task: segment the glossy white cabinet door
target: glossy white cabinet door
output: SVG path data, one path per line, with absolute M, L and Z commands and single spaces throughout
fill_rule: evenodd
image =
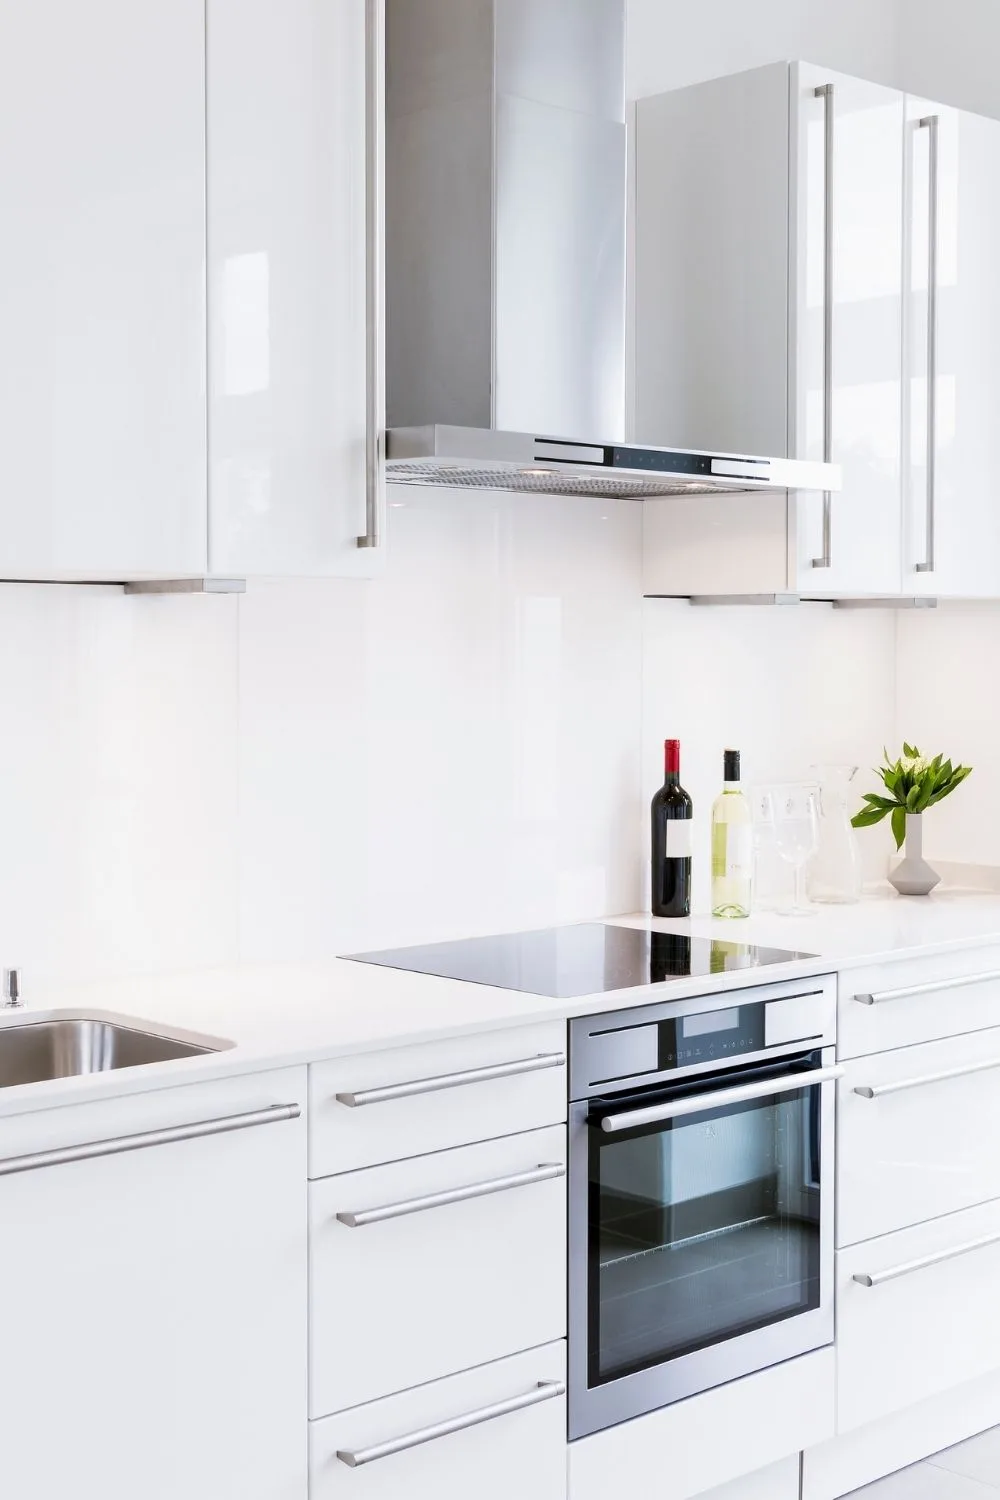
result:
M 4 1261 L 0 1308 L 3 1337 L 0 1392 L 4 1492 L 21 1500 L 61 1500 L 69 1496 L 153 1500 L 303 1500 L 307 1486 L 305 1073 L 302 1069 L 157 1091 L 140 1097 L 5 1118 L 0 1163 L 0 1208 Z M 2 1176 L 3 1162 L 24 1153 L 95 1141 L 118 1141 L 132 1134 L 236 1116 L 297 1102 L 302 1116 L 56 1165 Z
M 368 31 L 379 44 L 364 0 L 208 0 L 208 151 L 210 532 L 209 559 L 213 573 L 244 575 L 360 575 L 374 571 L 381 557 L 356 543 L 365 531 L 369 425 L 366 271 L 366 68 Z
M 565 1379 L 566 1346 L 561 1340 L 310 1424 L 310 1494 L 314 1500 L 468 1500 L 567 1500 L 567 1467 Z
M 843 468 L 843 490 L 831 498 L 829 533 L 824 535 L 822 495 L 810 494 L 799 497 L 797 549 L 799 591 L 818 595 L 898 593 L 901 582 L 901 358 L 904 96 L 898 92 L 799 63 L 791 69 L 793 176 L 793 272 L 790 302 L 790 427 L 795 457 L 823 458 L 827 379 L 832 380 L 831 458 Z M 825 208 L 828 173 L 832 173 L 832 215 L 827 226 Z M 827 234 L 830 238 L 832 282 L 825 276 Z M 830 335 L 830 376 L 824 358 L 827 327 Z M 832 110 L 832 140 L 826 135 L 825 110 Z M 815 95 L 822 86 L 833 90 L 825 97 Z
M 205 572 L 206 560 L 205 331 L 204 304 L 204 17 L 202 0 L 91 0 L 86 6 L 67 0 L 0 0 L 0 176 L 3 230 L 0 246 L 0 578 L 123 579 Z
M 1000 123 L 917 99 L 907 98 L 906 155 L 908 196 L 907 309 L 905 353 L 906 519 L 904 547 L 905 591 L 932 595 L 997 597 L 1000 593 L 1000 514 L 989 472 L 995 457 L 993 437 L 1000 397 L 1000 277 Z

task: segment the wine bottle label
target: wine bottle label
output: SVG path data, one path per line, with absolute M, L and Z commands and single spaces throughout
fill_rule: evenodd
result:
M 726 875 L 745 877 L 750 875 L 752 863 L 752 829 L 747 826 L 736 826 L 729 824 L 726 830 Z
M 692 857 L 693 848 L 692 819 L 684 818 L 682 819 L 668 819 L 665 823 L 665 857 L 671 859 L 686 859 Z

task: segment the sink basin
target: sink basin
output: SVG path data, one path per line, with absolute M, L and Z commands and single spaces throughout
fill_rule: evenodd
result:
M 213 1047 L 177 1040 L 106 1020 L 86 1019 L 63 1019 L 13 1024 L 0 1028 L 0 1088 L 35 1082 L 96 1073 L 200 1055 L 217 1050 Z

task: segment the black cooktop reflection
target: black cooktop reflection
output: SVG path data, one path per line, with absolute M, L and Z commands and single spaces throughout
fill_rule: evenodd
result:
M 366 963 L 556 998 L 568 999 L 684 978 L 700 977 L 809 958 L 813 955 L 735 942 L 661 933 L 600 923 L 567 926 L 345 956 Z

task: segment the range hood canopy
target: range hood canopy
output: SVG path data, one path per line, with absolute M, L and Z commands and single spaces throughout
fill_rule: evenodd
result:
M 830 465 L 625 443 L 626 245 L 625 0 L 386 0 L 387 112 L 386 161 L 386 478 L 396 482 L 622 498 L 797 488 L 840 489 L 839 469 Z
M 611 443 L 595 444 L 485 429 L 439 425 L 389 430 L 386 469 L 389 480 L 415 484 L 608 498 L 643 499 L 674 495 L 786 490 L 792 488 L 830 489 L 839 486 L 839 468 L 826 464 Z

